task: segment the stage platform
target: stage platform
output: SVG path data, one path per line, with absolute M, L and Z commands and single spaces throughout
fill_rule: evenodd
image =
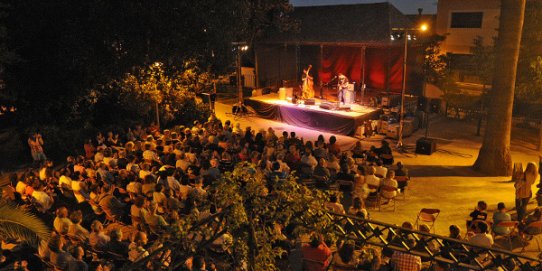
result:
M 286 100 L 280 100 L 277 94 L 272 93 L 267 95 L 253 97 L 245 99 L 245 104 L 253 109 L 257 115 L 263 118 L 270 119 L 305 128 L 318 130 L 332 133 L 352 136 L 355 134 L 356 128 L 362 125 L 364 121 L 372 119 L 377 119 L 381 113 L 381 109 L 368 107 L 357 104 L 350 104 L 350 110 L 329 110 L 320 108 L 320 104 L 326 101 L 315 99 L 316 105 L 293 104 Z

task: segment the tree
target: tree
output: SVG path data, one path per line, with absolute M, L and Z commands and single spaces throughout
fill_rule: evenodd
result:
M 521 42 L 520 55 L 518 62 L 518 66 L 516 88 L 516 99 L 529 103 L 542 101 L 542 63 L 539 58 L 542 58 L 542 49 L 540 45 L 542 42 L 542 26 L 540 22 L 542 19 L 542 1 L 536 0 L 538 1 L 528 1 L 526 5 L 524 29 Z
M 491 84 L 493 77 L 495 58 L 495 48 L 493 44 L 485 46 L 484 41 L 482 37 L 478 36 L 473 41 L 473 45 L 471 48 L 471 53 L 472 55 L 471 62 L 468 68 L 470 74 L 477 76 L 480 80 L 482 84 L 482 93 L 479 102 L 479 106 L 480 110 L 479 115 L 476 135 L 479 136 L 481 131 L 482 122 L 484 117 L 485 106 L 486 90 L 487 85 Z
M 234 256 L 237 263 L 247 263 L 250 270 L 277 270 L 276 259 L 282 256 L 284 252 L 280 247 L 274 246 L 281 238 L 274 227 L 280 225 L 286 227 L 283 231 L 291 240 L 297 238 L 302 234 L 314 231 L 330 235 L 333 229 L 328 218 L 324 214 L 322 210 L 326 198 L 324 194 L 318 190 L 312 191 L 303 185 L 298 184 L 295 178 L 269 180 L 251 164 L 241 164 L 230 174 L 221 179 L 211 193 L 217 196 L 212 200 L 219 206 L 232 206 L 232 212 L 226 219 L 225 229 L 232 234 L 235 248 Z
M 113 124 L 121 127 L 146 120 L 151 122 L 156 114 L 160 117 L 160 122 L 166 127 L 172 123 L 179 124 L 192 124 L 194 120 L 204 121 L 208 118 L 210 113 L 209 106 L 205 105 L 196 98 L 196 94 L 205 90 L 205 84 L 209 82 L 210 74 L 200 69 L 195 61 L 186 61 L 183 66 L 179 68 L 166 66 L 162 63 L 156 62 L 146 67 L 137 69 L 118 80 L 113 80 L 104 86 L 89 91 L 87 95 L 81 97 L 77 104 L 77 110 L 85 110 L 78 115 L 82 118 L 76 122 L 92 121 L 95 126 L 107 124 Z
M 477 159 L 474 164 L 474 168 L 483 173 L 498 176 L 510 175 L 512 171 L 512 163 L 510 151 L 510 142 L 515 81 L 516 81 L 516 74 L 526 2 L 525 0 L 502 0 L 501 5 L 501 13 L 499 27 L 499 34 L 496 43 L 495 69 L 490 100 L 488 114 L 487 130 L 484 136 L 484 140 Z
M 0 205 L 0 241 L 15 240 L 25 242 L 35 248 L 44 242 L 48 241 L 50 232 L 49 228 L 45 224 L 44 222 L 31 213 L 14 206 L 8 204 L 3 201 Z
M 44 1 L 20 0 L 10 2 L 10 13 L 6 20 L 6 26 L 11 38 L 7 40 L 7 48 L 15 48 L 22 61 L 7 67 L 7 86 L 17 99 L 20 121 L 26 125 L 37 123 L 53 123 L 66 126 L 72 112 L 71 108 L 88 90 L 99 88 L 114 80 L 118 80 L 135 68 L 148 66 L 155 62 L 161 62 L 168 66 L 181 68 L 186 60 L 195 60 L 205 71 L 218 72 L 233 63 L 232 41 L 252 41 L 266 31 L 273 28 L 284 29 L 292 6 L 286 0 L 228 1 L 213 0 L 183 1 L 174 0 L 156 1 L 136 0 L 132 1 L 110 0 L 70 1 L 66 0 Z

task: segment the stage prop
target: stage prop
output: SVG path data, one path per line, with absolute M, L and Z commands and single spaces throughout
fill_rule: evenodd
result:
M 270 94 L 257 97 L 253 97 L 245 100 L 245 105 L 252 107 L 258 116 L 264 118 L 274 120 L 305 128 L 345 135 L 354 135 L 357 127 L 363 125 L 364 121 L 378 118 L 381 112 L 380 109 L 362 106 L 357 104 L 353 104 L 343 110 L 339 107 L 335 107 L 329 106 L 332 110 L 322 108 L 320 100 L 314 99 L 315 105 L 294 104 L 280 99 L 278 94 Z M 324 103 L 324 107 L 328 107 L 329 103 Z

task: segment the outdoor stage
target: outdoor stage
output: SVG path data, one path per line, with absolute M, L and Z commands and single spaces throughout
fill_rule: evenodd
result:
M 320 103 L 325 102 L 316 98 L 316 105 L 306 105 L 300 104 L 296 105 L 286 100 L 280 100 L 277 94 L 271 94 L 245 99 L 245 105 L 252 107 L 257 115 L 263 118 L 274 120 L 289 124 L 295 126 L 329 132 L 335 134 L 350 135 L 354 135 L 357 127 L 363 125 L 364 121 L 378 118 L 381 112 L 380 109 L 368 107 L 356 104 L 351 104 L 351 110 L 329 110 L 320 108 Z

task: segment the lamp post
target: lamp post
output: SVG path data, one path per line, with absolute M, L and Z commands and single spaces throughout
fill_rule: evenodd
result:
M 398 149 L 403 150 L 403 141 L 404 119 L 404 109 L 406 86 L 407 67 L 408 49 L 408 41 L 410 38 L 409 31 L 420 31 L 425 32 L 428 28 L 427 24 L 423 24 L 418 28 L 392 28 L 392 31 L 399 31 L 403 32 L 404 46 L 403 69 L 402 87 L 401 94 L 400 118 L 398 139 L 397 146 Z
M 246 42 L 232 42 L 232 46 L 233 45 L 237 47 L 236 68 L 237 81 L 238 93 L 239 103 L 242 104 L 243 102 L 243 89 L 241 77 L 241 51 L 246 51 L 248 50 L 248 46 Z

